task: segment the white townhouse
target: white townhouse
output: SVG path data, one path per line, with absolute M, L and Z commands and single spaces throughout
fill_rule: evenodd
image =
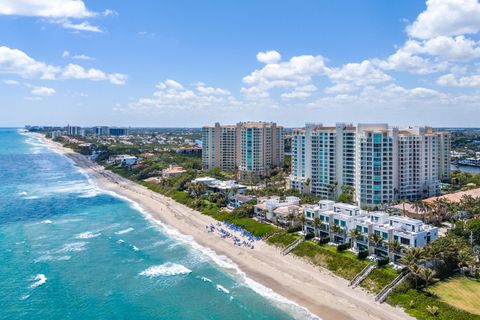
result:
M 342 203 L 335 203 L 329 200 L 322 200 L 316 205 L 305 205 L 303 209 L 305 217 L 305 229 L 306 233 L 312 233 L 321 238 L 329 237 L 331 242 L 340 244 L 353 242 L 353 246 L 356 251 L 369 250 L 369 252 L 380 256 L 388 256 L 395 260 L 402 254 L 403 249 L 415 247 L 423 247 L 438 238 L 438 228 L 426 224 L 419 220 L 401 216 L 392 216 L 384 212 L 368 212 L 361 210 L 358 206 Z M 351 231 L 357 229 L 357 236 L 352 239 Z

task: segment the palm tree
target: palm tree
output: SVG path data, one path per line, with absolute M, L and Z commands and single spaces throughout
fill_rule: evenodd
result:
M 394 253 L 398 253 L 400 252 L 402 247 L 401 246 L 400 242 L 396 240 L 394 240 L 389 243 L 389 250 L 390 250 Z M 391 260 L 393 260 L 392 258 Z
M 356 228 L 349 230 L 349 234 L 348 232 L 350 238 L 350 242 L 351 248 L 353 248 L 354 242 L 361 234 L 361 232 L 357 229 Z
M 319 236 L 319 234 L 318 230 L 321 225 L 321 221 L 319 217 L 315 217 L 313 222 L 314 228 L 314 230 L 315 236 Z
M 444 250 L 438 246 L 430 246 L 426 248 L 426 255 L 432 262 L 433 260 L 433 266 L 436 271 L 437 269 L 438 263 L 439 261 L 443 262 Z
M 288 222 L 289 220 L 292 227 L 293 225 L 293 223 L 295 219 L 295 215 L 293 213 L 289 213 L 287 216 Z
M 375 233 L 369 237 L 369 244 L 373 244 L 375 247 L 379 246 L 383 243 L 383 239 L 379 234 Z M 372 252 L 375 253 L 375 251 Z
M 334 238 L 335 237 L 331 235 L 334 234 L 332 235 L 339 234 L 342 232 L 342 228 L 339 226 L 335 224 L 333 224 L 332 226 L 331 224 L 330 231 L 331 233 L 330 237 L 332 242 Z
M 418 278 L 420 275 L 420 274 L 422 267 L 416 264 L 411 264 L 413 265 L 408 266 L 408 269 L 413 276 L 414 276 L 415 282 L 415 289 L 419 288 L 418 287 Z
M 403 257 L 401 259 L 404 264 L 408 267 L 408 266 L 415 265 L 423 259 L 424 251 L 420 248 L 411 248 L 407 250 L 406 250 Z
M 422 268 L 421 266 L 419 273 L 420 278 L 422 278 L 425 282 L 425 287 L 429 287 L 428 286 L 433 279 L 436 274 L 436 272 L 431 269 L 427 268 Z
M 464 275 L 463 267 L 465 267 L 469 265 L 473 262 L 473 259 L 469 252 L 465 250 L 460 250 L 457 257 L 458 262 L 458 266 L 460 269 L 462 275 Z
M 297 215 L 297 222 L 298 220 L 301 224 L 302 228 L 302 232 L 304 232 L 304 228 L 306 219 L 304 214 L 303 213 L 303 212 Z

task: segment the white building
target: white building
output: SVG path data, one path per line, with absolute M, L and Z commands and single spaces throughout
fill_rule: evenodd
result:
M 229 171 L 238 171 L 241 177 L 246 177 L 250 175 L 256 176 L 268 173 L 268 171 L 283 164 L 284 150 L 283 131 L 283 127 L 278 126 L 274 123 L 260 122 L 242 122 L 235 125 L 221 125 L 217 122 L 214 127 L 204 126 L 202 129 L 202 160 L 204 169 L 209 170 L 216 167 Z
M 288 224 L 288 217 L 292 215 L 296 217 L 301 211 L 300 203 L 300 199 L 298 197 L 290 196 L 282 200 L 278 197 L 261 198 L 257 199 L 257 203 L 254 207 L 254 214 L 261 219 L 277 223 Z
M 432 131 L 430 127 L 400 129 L 383 124 L 360 124 L 356 126 L 341 123 L 333 127 L 326 127 L 320 124 L 307 124 L 304 129 L 294 129 L 292 137 L 292 171 L 289 182 L 291 188 L 321 196 L 326 199 L 337 199 L 346 185 L 354 191 L 356 201 L 361 205 L 373 206 L 401 199 L 413 200 L 438 195 L 440 180 L 450 178 L 450 138 L 448 133 Z
M 438 228 L 425 224 L 419 220 L 401 216 L 391 216 L 384 212 L 369 212 L 363 211 L 357 206 L 341 203 L 335 203 L 329 200 L 322 200 L 316 205 L 308 205 L 304 206 L 303 211 L 306 219 L 305 226 L 306 233 L 313 233 L 319 238 L 329 237 L 331 242 L 340 244 L 353 242 L 353 246 L 356 251 L 369 250 L 370 252 L 380 256 L 389 256 L 394 260 L 399 257 L 404 249 L 416 247 L 423 247 L 438 238 Z M 396 240 L 400 246 L 402 250 L 395 250 L 393 244 Z M 352 239 L 351 230 L 358 230 L 358 236 Z M 375 244 L 372 239 L 375 234 L 379 241 Z
M 233 180 L 222 181 L 212 177 L 201 177 L 193 180 L 192 179 L 192 183 L 201 183 L 214 192 L 218 192 L 239 194 L 243 194 L 246 190 L 246 186 L 238 183 L 237 181 Z

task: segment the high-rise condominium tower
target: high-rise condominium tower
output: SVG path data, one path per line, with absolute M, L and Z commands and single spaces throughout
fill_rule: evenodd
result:
M 242 122 L 235 125 L 221 125 L 217 123 L 213 126 L 204 126 L 202 129 L 202 160 L 204 169 L 207 170 L 217 167 L 227 171 L 238 171 L 241 177 L 252 175 L 258 176 L 263 174 L 267 174 L 269 170 L 283 164 L 284 150 L 283 127 L 278 126 L 274 123 L 260 122 Z
M 371 206 L 400 199 L 414 200 L 438 194 L 440 180 L 450 178 L 450 137 L 448 133 L 432 131 L 430 127 L 400 129 L 383 124 L 360 124 L 356 126 L 342 123 L 329 127 L 318 124 L 308 124 L 302 129 L 294 129 L 292 139 L 292 173 L 290 177 L 290 187 L 301 191 L 319 195 L 327 199 L 336 199 L 342 192 L 342 186 L 349 186 L 354 192 L 356 201 L 361 205 Z

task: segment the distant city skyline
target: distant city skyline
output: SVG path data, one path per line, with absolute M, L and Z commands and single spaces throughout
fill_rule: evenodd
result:
M 41 2 L 30 0 L 3 0 L 0 6 L 0 80 L 0 127 L 30 125 L 55 125 L 151 127 L 199 127 L 217 122 L 234 123 L 241 121 L 273 121 L 288 128 L 301 127 L 308 122 L 331 124 L 339 122 L 366 123 L 389 123 L 393 125 L 427 125 L 435 127 L 480 127 L 480 3 L 475 0 L 384 1 L 255 1 L 225 2 L 213 1 L 137 2 L 53 0 Z

